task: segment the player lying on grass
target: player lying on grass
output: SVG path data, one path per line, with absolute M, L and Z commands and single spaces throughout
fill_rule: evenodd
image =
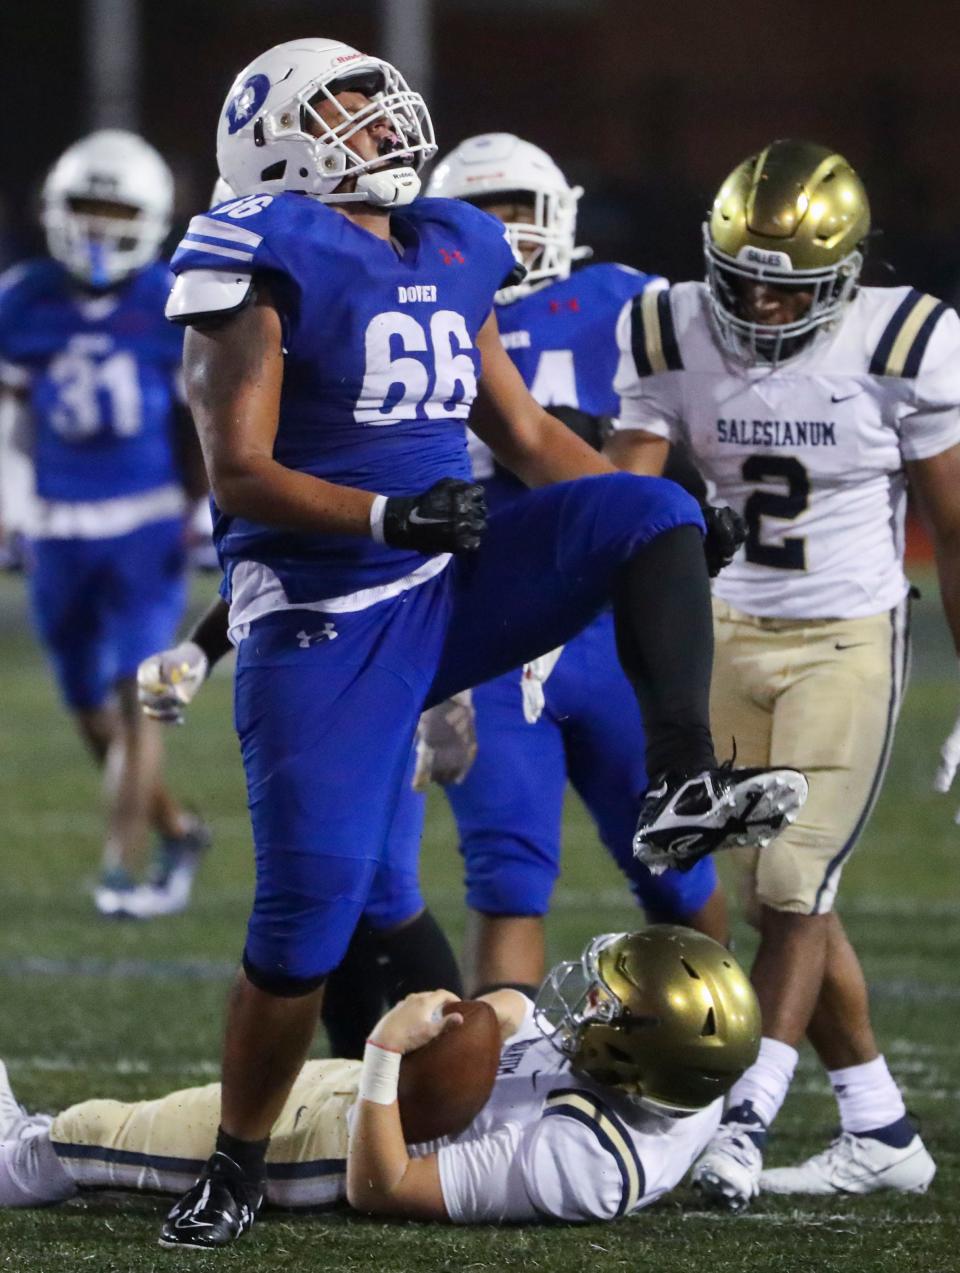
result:
M 262 1189 L 268 1202 L 281 1207 L 313 1207 L 345 1201 L 363 1212 L 463 1222 L 615 1219 L 649 1204 L 679 1183 L 720 1122 L 723 1095 L 757 1055 L 760 1019 L 756 998 L 741 968 L 725 948 L 693 930 L 662 924 L 634 934 L 608 934 L 590 941 L 580 960 L 558 964 L 547 976 L 534 1003 L 510 989 L 485 996 L 496 1014 L 500 1038 L 483 1049 L 468 1017 L 440 1015 L 452 995 L 444 990 L 410 996 L 381 1019 L 371 1037 L 363 1063 L 339 1060 L 307 1062 L 273 1131 Z M 47 1205 L 96 1187 L 178 1193 L 192 1180 L 214 1146 L 219 1112 L 219 1084 L 134 1103 L 98 1099 L 72 1106 L 52 1119 L 22 1112 L 0 1072 L 0 1206 Z M 408 1148 L 397 1098 L 401 1056 L 415 1051 L 444 1031 L 453 1032 L 435 1066 L 437 1100 L 402 1106 L 404 1120 L 433 1118 L 449 1128 L 459 1111 L 454 1093 L 440 1109 L 442 1079 L 455 1069 L 468 1090 L 500 1044 L 496 1076 L 480 1111 L 460 1133 Z M 236 1231 L 236 1208 L 259 1206 L 234 1163 L 221 1163 L 232 1189 L 217 1171 L 210 1179 L 211 1216 L 222 1206 L 226 1229 Z M 222 1238 L 214 1221 L 198 1245 L 217 1246 Z M 160 1242 L 179 1222 L 196 1220 L 173 1211 Z

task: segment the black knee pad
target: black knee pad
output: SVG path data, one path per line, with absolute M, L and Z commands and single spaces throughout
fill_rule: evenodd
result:
M 243 970 L 248 980 L 256 988 L 267 994 L 282 998 L 294 998 L 305 997 L 320 988 L 326 980 L 328 974 L 324 973 L 310 978 L 297 978 L 274 972 L 268 972 L 258 968 L 250 962 L 244 952 L 242 963 Z

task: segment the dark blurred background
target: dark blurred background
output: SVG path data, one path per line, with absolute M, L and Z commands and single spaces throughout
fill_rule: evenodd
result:
M 509 129 L 544 147 L 587 192 L 581 206 L 580 239 L 593 244 L 600 258 L 615 259 L 682 279 L 700 275 L 700 221 L 714 191 L 733 164 L 776 136 L 805 136 L 832 145 L 848 157 L 867 182 L 880 235 L 874 242 L 871 281 L 911 283 L 954 300 L 960 281 L 960 6 L 941 0 L 813 0 L 791 5 L 749 0 L 676 0 L 670 5 L 624 0 L 169 0 L 5 0 L 0 7 L 0 81 L 3 87 L 0 178 L 0 263 L 38 248 L 34 214 L 37 186 L 54 159 L 74 138 L 99 125 L 137 128 L 166 155 L 178 177 L 178 203 L 183 219 L 205 203 L 215 176 L 214 137 L 217 114 L 231 80 L 247 61 L 274 43 L 307 34 L 338 38 L 393 61 L 428 98 L 442 151 L 473 132 Z

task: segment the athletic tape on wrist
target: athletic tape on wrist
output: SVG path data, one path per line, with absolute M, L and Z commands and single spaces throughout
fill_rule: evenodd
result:
M 370 509 L 369 519 L 371 538 L 378 544 L 384 544 L 384 521 L 387 501 L 387 497 L 382 495 L 376 495 Z
M 397 1099 L 400 1064 L 402 1057 L 400 1053 L 383 1047 L 371 1041 L 366 1041 L 358 1091 L 359 1098 L 369 1100 L 382 1105 L 392 1105 Z

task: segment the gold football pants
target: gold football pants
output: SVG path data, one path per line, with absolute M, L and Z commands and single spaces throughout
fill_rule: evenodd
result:
M 214 1149 L 220 1110 L 220 1084 L 211 1084 L 170 1094 L 160 1099 L 130 1103 L 97 1099 L 72 1106 L 55 1118 L 50 1135 L 56 1153 L 81 1188 L 115 1188 L 180 1193 L 190 1186 Z M 282 1207 L 313 1207 L 331 1205 L 344 1199 L 348 1129 L 347 1113 L 356 1100 L 361 1062 L 344 1060 L 308 1061 L 296 1082 L 273 1131 L 267 1155 L 267 1201 Z
M 856 844 L 879 794 L 889 755 L 906 676 L 908 657 L 907 602 L 890 612 L 855 620 L 793 621 L 749 616 L 714 598 L 716 648 L 711 699 L 712 729 L 721 753 L 735 741 L 737 766 L 792 766 L 806 773 L 810 793 L 796 820 L 763 850 L 734 851 L 741 866 L 748 916 L 755 921 L 760 903 L 785 912 L 820 914 L 831 911 L 844 863 Z

